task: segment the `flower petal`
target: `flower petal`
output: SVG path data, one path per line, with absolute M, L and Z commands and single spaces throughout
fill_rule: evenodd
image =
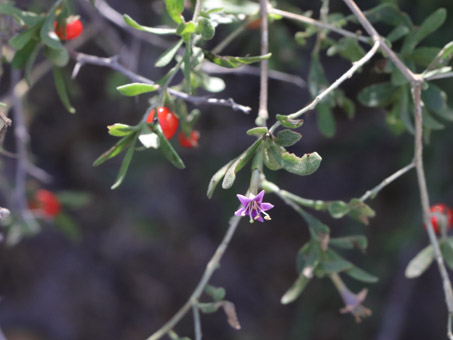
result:
M 262 202 L 264 195 L 265 191 L 263 189 L 261 192 L 256 195 L 253 199 L 255 201 L 259 203 L 263 203 Z
M 254 199 L 238 194 L 237 193 L 237 197 L 243 206 L 246 207 L 246 205 L 252 201 Z
M 243 207 L 239 209 L 235 212 L 236 217 L 237 216 L 243 216 L 243 212 L 247 211 L 246 210 L 246 209 L 247 208 Z
M 263 204 L 262 202 L 260 206 L 262 211 L 266 211 L 271 209 L 275 206 L 274 205 L 270 203 L 264 202 Z

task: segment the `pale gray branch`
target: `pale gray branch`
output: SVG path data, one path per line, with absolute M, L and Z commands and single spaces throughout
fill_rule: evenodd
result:
M 261 62 L 260 69 L 261 67 L 260 78 L 260 88 L 259 105 L 258 116 L 256 120 L 257 125 L 266 126 L 266 122 L 269 116 L 268 111 L 268 66 L 269 64 L 267 58 Z M 261 55 L 265 55 L 269 52 L 268 29 L 268 18 L 267 14 L 268 2 L 267 0 L 260 0 L 261 33 Z

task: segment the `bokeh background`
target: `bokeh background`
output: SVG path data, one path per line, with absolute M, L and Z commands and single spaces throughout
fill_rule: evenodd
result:
M 219 97 L 231 97 L 254 110 L 249 116 L 223 107 L 201 106 L 202 116 L 197 127 L 201 134 L 199 149 L 183 149 L 174 144 L 188 167 L 183 170 L 174 169 L 157 151 L 136 152 L 125 181 L 118 190 L 110 191 L 123 157 L 118 157 L 97 168 L 92 167 L 93 161 L 117 140 L 107 134 L 106 126 L 117 122 L 135 124 L 142 116 L 147 106 L 147 98 L 125 98 L 116 93 L 115 87 L 128 81 L 110 69 L 86 65 L 68 87 L 78 114 L 70 115 L 65 111 L 55 92 L 51 72 L 42 77 L 23 99 L 31 138 L 30 147 L 34 162 L 52 176 L 51 183 L 28 182 L 30 192 L 41 186 L 55 192 L 72 191 L 90 195 L 89 203 L 78 209 L 65 208 L 65 212 L 76 224 L 81 236 L 72 240 L 51 221 L 42 221 L 40 234 L 26 238 L 14 247 L 0 246 L 0 325 L 9 340 L 144 340 L 174 314 L 190 295 L 227 227 L 229 218 L 237 206 L 236 193 L 247 190 L 249 178 L 246 168 L 240 173 L 233 190 L 218 189 L 210 201 L 206 196 L 207 183 L 214 172 L 254 141 L 244 132 L 253 126 L 258 105 L 259 77 L 241 74 L 222 75 L 227 85 Z M 202 316 L 204 338 L 220 340 L 281 340 L 402 339 L 420 340 L 445 338 L 447 316 L 439 274 L 434 266 L 419 279 L 412 281 L 404 278 L 404 269 L 409 261 L 428 241 L 422 226 L 415 172 L 410 172 L 385 189 L 370 204 L 377 214 L 366 227 L 350 219 L 334 220 L 324 214 L 314 213 L 331 227 L 333 236 L 361 233 L 369 238 L 368 252 L 344 251 L 347 257 L 380 278 L 378 283 L 365 286 L 353 281 L 346 281 L 352 290 L 370 289 L 365 305 L 373 310 L 373 316 L 356 325 L 353 316 L 338 313 L 343 303 L 329 280 L 316 279 L 311 282 L 300 299 L 289 305 L 280 305 L 280 298 L 296 277 L 295 258 L 298 250 L 309 238 L 305 222 L 274 195 L 267 198 L 274 206 L 271 222 L 250 224 L 242 222 L 211 284 L 226 288 L 227 299 L 235 303 L 242 328 L 239 332 L 230 328 L 222 312 Z M 335 111 L 337 134 L 328 140 L 318 132 L 315 113 L 308 114 L 300 131 L 304 138 L 291 150 L 296 153 L 316 151 L 323 157 L 321 168 L 311 176 L 299 177 L 283 172 L 265 174 L 283 188 L 308 198 L 328 200 L 347 200 L 360 195 L 412 160 L 413 138 L 408 132 L 397 137 L 386 127 L 384 111 L 362 107 L 355 97 L 363 86 L 384 78 L 372 72 L 375 59 L 364 70 L 343 84 L 342 89 L 357 105 L 355 118 L 351 120 L 340 110 Z M 91 9 L 87 1 L 74 2 L 74 10 L 81 15 L 88 38 L 74 48 L 78 51 L 101 56 L 120 55 L 124 64 L 151 79 L 158 79 L 164 74 L 152 65 L 166 47 L 159 39 L 151 44 L 117 28 Z M 432 202 L 453 203 L 453 136 L 451 122 L 445 129 L 435 132 L 425 150 L 426 172 Z M 272 67 L 307 79 L 312 40 L 304 47 L 298 47 L 292 38 L 300 26 L 284 20 L 271 27 Z M 445 0 L 419 1 L 399 0 L 398 4 L 418 25 L 429 14 L 441 6 L 447 8 L 449 16 L 439 31 L 427 38 L 426 45 L 440 47 L 453 39 L 453 2 Z M 309 101 L 308 88 L 270 79 L 269 110 L 271 114 L 295 112 Z M 109 4 L 119 12 L 128 14 L 143 24 L 158 25 L 162 20 L 163 1 L 111 0 Z M 225 52 L 231 55 L 259 54 L 259 30 L 251 30 L 241 35 Z M 321 60 L 331 82 L 351 65 L 342 59 L 323 55 Z M 15 160 L 0 156 L 4 181 L 13 181 Z M 181 335 L 193 337 L 192 319 L 189 315 L 174 329 Z M 51 1 L 16 1 L 23 8 L 42 10 L 50 7 Z M 319 11 L 320 3 L 293 1 L 284 1 L 305 10 Z M 11 72 L 6 66 L 1 79 L 2 94 L 7 94 Z M 331 0 L 331 12 L 349 13 L 343 2 Z M 233 28 L 222 26 L 209 46 L 213 46 Z M 452 81 L 444 80 L 436 83 L 451 95 Z M 14 150 L 12 128 L 6 137 L 5 148 Z M 376 6 L 379 1 L 356 1 L 364 9 Z M 68 80 L 73 65 L 72 61 L 66 69 Z

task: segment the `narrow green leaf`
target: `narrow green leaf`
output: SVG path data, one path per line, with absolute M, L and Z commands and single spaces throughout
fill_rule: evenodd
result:
M 70 240 L 74 242 L 76 242 L 80 241 L 81 237 L 81 232 L 76 222 L 71 218 L 67 215 L 63 213 L 59 213 L 56 217 L 54 221 L 54 225 Z
M 409 263 L 405 271 L 405 276 L 408 278 L 415 278 L 419 276 L 425 272 L 430 266 L 434 259 L 434 253 L 433 249 L 431 245 L 429 245 L 418 253 Z
M 327 55 L 332 56 L 337 54 L 344 58 L 353 62 L 358 60 L 362 58 L 366 53 L 364 49 L 358 43 L 357 39 L 345 37 L 338 41 L 327 50 Z
M 130 164 L 132 159 L 135 148 L 135 145 L 137 140 L 138 134 L 136 133 L 130 145 L 129 146 L 121 165 L 117 178 L 115 182 L 111 187 L 112 191 L 113 190 L 119 187 L 123 181 L 125 177 Z
M 399 92 L 392 84 L 388 82 L 374 84 L 373 85 L 366 87 L 360 91 L 358 95 L 358 99 L 361 104 L 365 106 L 372 107 L 384 107 L 388 105 L 394 101 L 399 97 Z
M 19 69 L 24 67 L 29 59 L 30 59 L 34 52 L 39 46 L 40 45 L 38 40 L 32 39 L 21 49 L 19 50 L 15 53 L 11 63 L 14 68 L 18 68 Z
M 246 150 L 238 157 L 236 158 L 226 172 L 222 184 L 222 188 L 225 189 L 231 188 L 235 180 L 237 174 L 248 162 L 254 155 L 256 150 L 261 143 L 263 139 L 258 139 Z
M 347 214 L 348 214 L 350 210 L 349 206 L 346 202 L 342 201 L 333 201 L 331 202 L 327 202 L 326 204 L 328 211 L 332 217 L 338 219 L 343 217 Z
M 423 90 L 421 96 L 423 102 L 427 108 L 433 111 L 437 112 L 443 110 L 446 106 L 446 99 L 447 97 L 445 92 L 443 91 L 438 87 L 432 84 L 429 84 L 427 88 L 428 89 Z
M 276 140 L 275 138 L 275 143 L 279 145 L 284 147 L 288 147 L 293 145 L 297 143 L 302 137 L 302 135 L 301 134 L 288 129 L 287 129 L 278 132 Z
M 290 119 L 288 115 L 285 115 L 277 114 L 276 117 L 282 125 L 283 126 L 287 128 L 294 128 L 292 129 L 302 126 L 303 122 L 303 120 L 301 119 Z
M 338 253 L 331 249 L 327 249 L 323 254 L 322 258 L 316 272 L 317 272 L 317 275 L 321 275 L 337 273 L 345 271 L 349 269 L 353 268 L 353 264 L 348 261 L 338 254 Z
M 182 38 L 180 41 L 170 48 L 163 53 L 158 59 L 155 64 L 156 67 L 164 67 L 168 65 L 172 60 L 176 54 L 183 43 L 183 42 Z
M 234 161 L 234 159 L 226 164 L 215 173 L 211 179 L 208 186 L 207 195 L 208 198 L 211 198 L 217 185 L 222 179 L 231 165 Z
M 445 240 L 441 240 L 439 243 L 443 258 L 444 258 L 445 262 L 449 268 L 453 270 L 453 243 L 451 239 L 452 238 L 449 238 Z
M 407 55 L 406 59 L 411 61 L 419 65 L 426 67 L 431 64 L 431 63 L 436 57 L 439 53 L 440 49 L 436 47 L 421 47 L 414 49 L 411 53 Z
M 246 133 L 251 136 L 260 137 L 268 132 L 268 129 L 265 127 L 257 127 L 249 129 Z
M 311 240 L 308 242 L 299 249 L 296 259 L 297 272 L 301 275 L 308 277 L 312 275 L 315 268 L 319 263 L 321 255 L 321 250 L 319 242 L 315 240 Z
M 176 23 L 180 24 L 183 20 L 182 13 L 184 9 L 184 0 L 165 0 L 167 11 L 170 16 Z
M 145 26 L 143 26 L 138 23 L 128 15 L 124 13 L 123 18 L 126 24 L 135 29 L 146 32 L 154 34 L 161 35 L 176 34 L 176 29 L 170 28 L 157 28 Z
M 400 25 L 396 27 L 388 34 L 386 39 L 392 43 L 399 40 L 400 39 L 408 34 L 410 31 L 408 27 L 404 25 Z
M 351 277 L 359 281 L 369 283 L 374 283 L 378 281 L 378 278 L 359 268 L 355 266 L 343 272 L 345 273 Z
M 366 16 L 371 23 L 382 22 L 394 26 L 402 25 L 406 26 L 410 28 L 413 25 L 408 15 L 400 10 L 397 5 L 393 3 L 388 2 L 379 5 L 371 9 L 364 12 Z M 358 21 L 355 17 L 352 17 L 354 21 Z
M 211 53 L 211 52 L 204 50 L 204 54 L 206 59 L 220 66 L 227 68 L 236 68 L 246 64 L 250 64 L 265 60 L 270 58 L 272 54 L 270 53 L 260 56 L 243 57 L 227 56 L 219 56 Z
M 398 111 L 400 114 L 401 119 L 406 129 L 412 134 L 414 134 L 414 124 L 412 120 L 412 116 L 410 111 L 409 110 L 409 96 L 410 92 L 407 88 L 403 88 L 398 99 L 398 100 L 395 104 L 396 107 L 394 109 Z
M 69 61 L 69 55 L 68 51 L 64 47 L 57 49 L 51 48 L 45 45 L 44 50 L 44 54 L 46 58 L 50 60 L 52 64 L 58 67 L 64 67 Z
M 57 0 L 51 8 L 40 30 L 40 35 L 42 42 L 50 48 L 55 49 L 60 49 L 65 48 L 60 41 L 54 30 L 55 12 L 60 4 L 62 0 Z
M 10 39 L 9 42 L 10 45 L 17 50 L 19 50 L 23 48 L 30 40 L 34 38 L 38 38 L 38 32 L 40 28 L 40 25 L 35 25 L 33 26 L 28 28 L 24 31 Z
M 325 137 L 330 138 L 334 136 L 336 131 L 336 125 L 332 110 L 327 103 L 319 103 L 316 108 L 317 110 L 317 119 L 318 127 L 320 131 Z
M 121 85 L 123 86 L 118 86 L 117 89 L 120 93 L 126 96 L 136 96 L 145 93 L 156 91 L 160 86 L 156 84 L 138 83 L 129 83 L 131 84 Z
M 190 94 L 192 91 L 192 83 L 191 78 L 192 70 L 191 63 L 192 47 L 191 38 L 187 38 L 189 39 L 185 39 L 185 53 L 183 59 L 184 63 L 183 64 L 183 70 L 184 78 L 187 88 L 187 92 Z
M 348 216 L 363 223 L 367 225 L 369 221 L 367 220 L 370 218 L 374 217 L 375 213 L 373 209 L 369 206 L 360 200 L 356 198 L 352 198 L 354 199 L 351 199 L 349 203 L 348 203 L 350 211 L 348 212 Z
M 159 124 L 155 124 L 153 128 L 153 131 L 158 135 L 159 139 L 160 145 L 159 149 L 167 160 L 168 160 L 176 167 L 180 169 L 184 169 L 185 168 L 185 164 L 174 149 L 171 144 L 166 138 L 163 133 L 162 130 L 161 126 Z
M 58 67 L 54 66 L 53 68 L 53 72 L 56 89 L 61 101 L 67 110 L 71 113 L 75 113 L 76 111 L 70 104 L 68 95 L 66 91 L 66 88 L 64 80 L 63 75 Z
M 37 44 L 32 52 L 29 56 L 25 66 L 25 79 L 29 86 L 31 85 L 30 82 L 30 77 L 29 77 L 37 57 L 40 50 L 40 44 Z
M 449 60 L 453 57 L 453 41 L 450 42 L 444 46 L 428 67 L 427 70 L 432 70 L 440 66 L 446 65 Z
M 35 13 L 31 12 L 23 11 L 15 7 L 10 3 L 0 4 L 0 14 L 3 14 L 14 17 L 15 20 L 21 25 L 25 25 L 29 27 L 33 26 L 37 24 L 42 21 L 44 17 Z
M 444 129 L 445 126 L 433 117 L 431 113 L 425 108 L 422 108 L 423 126 L 429 129 L 435 130 L 439 130 Z
M 108 133 L 113 136 L 120 137 L 124 137 L 137 130 L 138 129 L 134 126 L 130 126 L 125 124 L 118 123 L 111 125 L 107 126 L 108 130 Z
M 267 139 L 264 144 L 265 146 L 263 150 L 263 159 L 265 166 L 271 170 L 275 171 L 276 170 L 280 170 L 282 167 L 279 162 L 274 155 L 272 148 L 276 148 L 278 153 L 280 154 L 285 151 L 284 149 L 278 146 L 275 146 L 274 142 L 268 139 Z
M 134 138 L 134 134 L 129 134 L 121 139 L 114 145 L 109 149 L 102 154 L 94 161 L 93 166 L 95 167 L 100 165 L 109 159 L 113 158 L 114 157 L 120 153 L 126 148 L 130 145 Z
M 366 250 L 367 246 L 368 246 L 368 242 L 366 237 L 362 235 L 351 235 L 353 236 L 349 236 L 334 238 L 330 238 L 329 241 L 329 245 L 330 245 L 345 249 L 351 249 L 356 248 L 360 250 Z
M 318 95 L 329 86 L 329 83 L 319 59 L 319 56 L 315 54 L 312 54 L 308 78 L 308 88 L 312 98 L 314 98 Z M 334 94 L 332 93 L 323 99 L 324 103 L 332 107 L 335 105 L 334 99 Z
M 285 293 L 282 297 L 281 299 L 281 303 L 284 304 L 288 304 L 292 302 L 298 298 L 302 293 L 305 288 L 311 279 L 303 275 L 300 275 L 293 284 Z

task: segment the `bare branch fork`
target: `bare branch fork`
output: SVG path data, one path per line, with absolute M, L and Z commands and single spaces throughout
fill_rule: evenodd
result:
M 133 81 L 154 85 L 155 82 L 132 71 L 120 64 L 117 57 L 104 58 L 73 51 L 70 51 L 71 56 L 75 59 L 76 63 L 73 72 L 72 77 L 75 78 L 83 65 L 87 64 L 91 64 L 110 68 L 121 73 Z M 216 98 L 212 98 L 204 96 L 193 96 L 183 92 L 168 87 L 167 91 L 174 96 L 182 99 L 195 105 L 207 105 L 205 104 L 229 107 L 236 111 L 241 111 L 248 114 L 252 108 L 237 103 L 231 98 L 226 99 Z

